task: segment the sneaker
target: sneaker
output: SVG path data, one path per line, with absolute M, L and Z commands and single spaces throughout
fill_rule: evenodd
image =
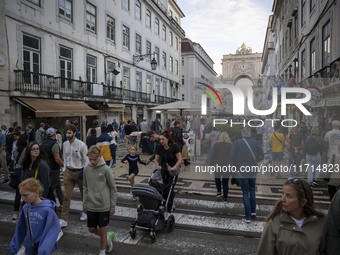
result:
M 315 180 L 313 180 L 312 185 L 315 186 L 319 186 L 318 182 Z
M 10 181 L 10 179 L 9 178 L 5 178 L 5 180 L 4 178 L 2 184 L 4 184 Z
M 82 212 L 80 217 L 80 221 L 86 221 L 87 219 L 87 214 L 84 212 Z
M 115 236 L 114 232 L 111 231 L 107 233 L 107 245 L 106 252 L 111 252 L 113 248 L 113 242 L 115 238 Z
M 17 220 L 19 215 L 19 212 L 17 211 L 15 211 L 12 216 L 12 220 Z
M 216 196 L 217 198 L 222 197 L 222 196 L 221 192 L 218 192 Z
M 223 199 L 224 202 L 227 202 L 227 198 L 225 196 Z
M 59 219 L 60 227 L 63 228 L 68 226 L 68 222 L 62 219 Z
M 244 222 L 248 224 L 252 223 L 251 222 L 251 220 L 247 219 L 243 219 Z
M 251 218 L 255 219 L 256 217 L 256 213 L 251 213 Z
M 60 231 L 57 238 L 57 242 L 60 240 L 63 235 L 63 231 L 61 229 Z

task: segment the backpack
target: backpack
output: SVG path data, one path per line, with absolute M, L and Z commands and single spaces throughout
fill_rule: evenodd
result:
M 315 138 L 311 136 L 309 136 L 306 138 L 305 145 L 305 150 L 307 154 L 312 155 L 317 155 L 315 154 L 319 153 L 319 148 L 320 146 Z

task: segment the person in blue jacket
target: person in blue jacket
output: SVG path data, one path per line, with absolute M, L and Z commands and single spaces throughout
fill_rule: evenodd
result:
M 57 240 L 59 233 L 61 230 L 58 218 L 54 210 L 55 202 L 48 199 L 44 199 L 40 198 L 43 188 L 39 180 L 33 178 L 29 178 L 21 182 L 19 186 L 20 193 L 25 203 L 26 203 L 23 207 L 18 219 L 15 232 L 10 244 L 10 255 L 16 255 L 22 243 L 24 242 L 25 252 L 26 255 L 30 255 L 34 254 L 41 255 L 45 255 L 52 254 L 53 251 L 57 249 Z

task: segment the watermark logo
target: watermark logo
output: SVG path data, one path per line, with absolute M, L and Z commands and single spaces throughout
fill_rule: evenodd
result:
M 211 98 L 215 106 L 216 104 L 217 106 L 217 101 L 218 99 L 220 106 L 223 106 L 223 103 L 218 91 L 215 90 L 211 85 L 200 82 L 197 83 L 200 84 L 196 87 L 201 90 L 206 94 L 202 94 L 202 100 L 201 109 L 202 115 L 206 115 L 207 111 L 207 95 Z M 217 100 L 215 99 L 217 98 Z
M 312 115 L 305 107 L 303 104 L 308 102 L 311 98 L 311 93 L 308 89 L 300 88 L 285 87 L 281 89 L 281 115 L 286 115 L 287 105 L 293 105 L 300 110 L 303 114 L 308 116 Z M 214 89 L 227 89 L 231 92 L 233 100 L 233 115 L 244 115 L 245 109 L 245 96 L 242 90 L 234 85 L 220 84 L 216 84 L 213 88 L 209 85 L 216 93 L 219 96 L 218 92 Z M 249 111 L 253 114 L 262 116 L 269 115 L 275 112 L 277 108 L 278 102 L 278 88 L 273 87 L 272 96 L 273 96 L 272 105 L 270 109 L 264 110 L 259 110 L 254 108 L 253 92 L 253 88 L 248 88 L 247 93 L 247 104 Z M 206 94 L 202 94 L 201 101 L 201 114 L 206 116 L 207 112 L 207 94 L 211 97 L 207 92 Z M 305 94 L 305 97 L 297 98 L 287 98 L 287 94 L 294 94 L 296 93 Z M 219 101 L 222 102 L 222 100 Z

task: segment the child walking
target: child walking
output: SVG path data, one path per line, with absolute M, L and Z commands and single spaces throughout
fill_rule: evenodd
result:
M 18 253 L 21 243 L 24 242 L 25 254 L 52 254 L 53 251 L 57 249 L 57 242 L 58 236 L 61 231 L 59 220 L 54 210 L 55 202 L 48 199 L 40 198 L 43 188 L 39 180 L 32 178 L 28 178 L 19 184 L 19 191 L 25 203 L 19 216 L 15 232 L 10 244 L 10 254 L 13 255 Z
M 95 145 L 94 145 L 89 148 L 88 152 L 89 164 L 84 169 L 84 175 L 83 179 L 84 193 L 83 201 L 84 211 L 87 212 L 87 223 L 89 232 L 98 235 L 100 238 L 100 250 L 99 255 L 105 255 L 105 252 L 111 252 L 113 248 L 114 232 L 108 232 L 108 226 L 110 217 L 115 213 L 115 208 L 117 197 L 117 191 L 113 174 L 110 167 L 106 163 L 102 157 L 100 149 Z
M 132 145 L 129 149 L 129 154 L 128 154 L 120 161 L 123 163 L 128 163 L 129 165 L 129 174 L 128 179 L 131 185 L 131 188 L 134 184 L 134 180 L 139 171 L 138 164 L 137 165 L 138 161 L 140 164 L 146 165 L 146 162 L 145 162 L 141 160 L 139 155 L 137 154 L 136 153 L 137 149 L 136 147 Z

